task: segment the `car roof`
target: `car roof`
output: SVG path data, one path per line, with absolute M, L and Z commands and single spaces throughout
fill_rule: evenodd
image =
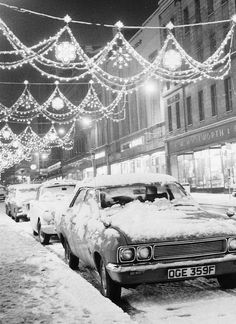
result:
M 49 180 L 42 183 L 40 187 L 46 187 L 59 186 L 63 186 L 67 185 L 76 186 L 77 182 L 78 181 L 72 180 L 63 179 L 59 180 Z
M 131 174 L 124 174 L 106 175 L 98 176 L 93 178 L 89 178 L 83 181 L 82 184 L 83 186 L 94 187 L 105 187 L 110 186 L 108 187 L 117 186 L 122 186 L 136 184 L 150 184 L 160 183 L 164 184 L 170 182 L 176 182 L 177 180 L 172 176 L 166 174 L 154 173 L 133 173 Z M 78 184 L 77 187 L 79 186 Z
M 26 189 L 35 188 L 35 189 L 39 187 L 41 185 L 39 184 L 30 184 L 25 183 L 21 184 L 18 184 L 10 185 L 9 184 L 8 189 Z

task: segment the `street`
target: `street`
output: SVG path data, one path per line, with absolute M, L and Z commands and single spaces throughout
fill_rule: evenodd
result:
M 134 289 L 123 289 L 121 303 L 118 305 L 130 316 L 130 320 L 140 324 L 147 323 L 200 323 L 232 323 L 236 317 L 235 302 L 236 304 L 236 289 L 232 289 L 225 291 L 220 289 L 216 280 L 214 279 L 207 280 L 203 278 L 199 278 L 194 280 L 163 284 L 145 285 L 141 285 Z M 41 257 L 44 250 L 45 254 L 50 253 L 64 262 L 64 251 L 60 242 L 55 238 L 50 245 L 43 247 L 38 243 L 38 252 L 40 254 L 33 257 Z M 15 228 L 16 225 L 27 240 L 32 240 L 32 230 L 29 222 L 21 221 L 17 224 L 6 215 L 4 211 L 4 203 L 0 204 L 0 215 L 1 219 L 7 217 Z M 73 272 L 77 274 L 78 281 L 81 275 L 85 279 L 92 285 L 94 290 L 99 290 L 99 279 L 97 273 L 92 273 L 81 266 L 79 270 Z M 49 317 L 45 317 L 43 323 L 60 323 L 57 321 L 50 321 Z M 16 319 L 7 323 L 22 323 Z M 53 298 L 53 294 L 49 292 L 48 299 Z M 76 323 L 73 318 L 68 323 Z M 5 321 L 2 321 L 0 316 L 0 323 L 5 324 Z M 51 291 L 56 291 L 54 286 Z M 33 321 L 32 323 L 36 323 L 38 321 Z M 31 322 L 26 320 L 25 323 Z M 87 323 L 85 319 L 84 323 Z

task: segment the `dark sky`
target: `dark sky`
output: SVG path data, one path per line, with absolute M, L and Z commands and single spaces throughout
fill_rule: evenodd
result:
M 0 0 L 2 3 L 44 13 L 55 16 L 62 17 L 68 14 L 75 20 L 79 20 L 97 23 L 114 24 L 120 19 L 126 25 L 140 25 L 154 12 L 157 7 L 158 0 L 20 0 Z M 42 17 L 38 17 L 32 14 L 16 12 L 13 10 L 0 6 L 0 18 L 20 37 L 22 33 L 31 45 L 36 40 L 40 40 L 46 35 L 53 34 L 59 28 L 63 26 L 63 23 Z M 111 28 L 94 27 L 71 24 L 72 29 L 76 33 L 78 38 L 82 43 L 89 44 L 93 43 L 99 45 L 110 39 Z
M 39 12 L 45 14 L 63 18 L 68 13 L 73 20 L 77 20 L 105 24 L 115 24 L 119 19 L 126 25 L 141 25 L 157 8 L 158 4 L 158 0 L 0 0 L 0 3 L 4 3 L 8 5 Z M 28 46 L 31 46 L 46 38 L 55 34 L 58 30 L 64 26 L 64 22 L 32 14 L 19 12 L 0 5 L 0 17 L 20 40 Z M 71 23 L 70 26 L 74 35 L 81 45 L 93 45 L 102 46 L 112 39 L 112 28 L 95 26 L 90 26 Z M 7 71 L 7 73 L 1 70 L 0 80 L 5 82 L 13 80 L 22 82 L 26 79 L 32 82 L 38 82 L 41 77 L 38 72 L 36 74 L 31 67 L 25 68 L 14 71 Z M 0 50 L 12 49 L 11 47 L 3 48 L 4 44 L 4 37 L 0 34 Z M 5 47 L 10 43 L 5 42 Z M 1 92 L 6 93 L 4 88 Z

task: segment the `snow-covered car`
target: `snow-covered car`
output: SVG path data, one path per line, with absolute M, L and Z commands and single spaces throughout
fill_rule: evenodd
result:
M 33 235 L 39 235 L 39 239 L 40 243 L 44 245 L 49 244 L 50 238 L 51 236 L 56 234 L 55 225 L 55 214 L 66 206 L 68 206 L 68 201 L 70 201 L 73 192 L 76 185 L 76 181 L 61 180 L 50 180 L 45 182 L 39 187 L 36 199 L 30 203 L 28 213 L 33 231 Z
M 27 184 L 23 183 L 25 184 L 20 184 L 10 185 L 7 190 L 7 194 L 5 200 L 5 206 L 6 214 L 10 216 L 17 222 L 21 219 L 27 219 L 27 204 L 32 200 L 36 198 L 37 190 L 39 186 L 39 184 Z
M 141 174 L 110 175 L 97 177 L 86 182 L 77 189 L 68 209 L 61 214 L 57 231 L 65 250 L 65 257 L 72 270 L 77 268 L 80 260 L 88 267 L 97 270 L 100 275 L 102 294 L 114 301 L 119 299 L 121 295 L 121 287 L 134 287 L 142 283 L 148 283 L 171 282 L 179 280 L 193 279 L 197 277 L 216 277 L 223 288 L 236 288 L 236 220 L 225 215 L 211 214 L 203 210 L 199 206 L 180 184 L 171 176 L 167 175 L 146 173 Z

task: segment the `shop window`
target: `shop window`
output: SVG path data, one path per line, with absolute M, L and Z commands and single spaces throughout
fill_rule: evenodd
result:
M 231 111 L 232 109 L 232 91 L 231 78 L 229 77 L 227 77 L 224 81 L 225 98 L 226 107 L 226 111 Z
M 183 15 L 184 25 L 188 25 L 189 23 L 189 12 L 188 7 L 185 7 L 183 11 Z M 187 26 L 184 28 L 185 34 L 188 34 L 190 32 L 190 28 L 191 27 Z
M 200 4 L 200 0 L 195 0 L 195 11 L 196 23 L 202 22 L 201 21 L 201 15 Z
M 214 0 L 207 0 L 208 15 L 210 15 L 214 10 Z
M 203 98 L 203 90 L 202 90 L 198 92 L 198 98 L 199 114 L 199 120 L 202 121 L 205 119 L 204 105 Z
M 176 123 L 177 129 L 180 129 L 181 127 L 180 112 L 180 106 L 179 102 L 176 102 L 175 106 L 176 108 Z
M 192 125 L 192 109 L 191 96 L 190 96 L 186 98 L 187 110 L 187 123 L 188 125 Z
M 216 116 L 218 114 L 217 103 L 216 85 L 217 84 L 213 84 L 213 86 L 212 84 L 210 89 L 211 93 L 211 104 L 212 112 L 212 116 Z
M 184 154 L 177 157 L 178 167 L 178 179 L 181 184 L 188 183 L 190 184 L 190 187 L 195 187 L 195 181 L 194 164 L 194 160 L 193 153 L 188 153 L 190 154 Z
M 168 106 L 167 110 L 168 108 L 168 123 L 169 131 L 170 133 L 173 129 L 172 122 L 172 110 L 171 106 Z
M 211 181 L 210 162 L 209 149 L 201 151 L 199 151 L 194 153 L 195 168 L 196 182 L 196 187 L 199 188 L 211 188 Z

